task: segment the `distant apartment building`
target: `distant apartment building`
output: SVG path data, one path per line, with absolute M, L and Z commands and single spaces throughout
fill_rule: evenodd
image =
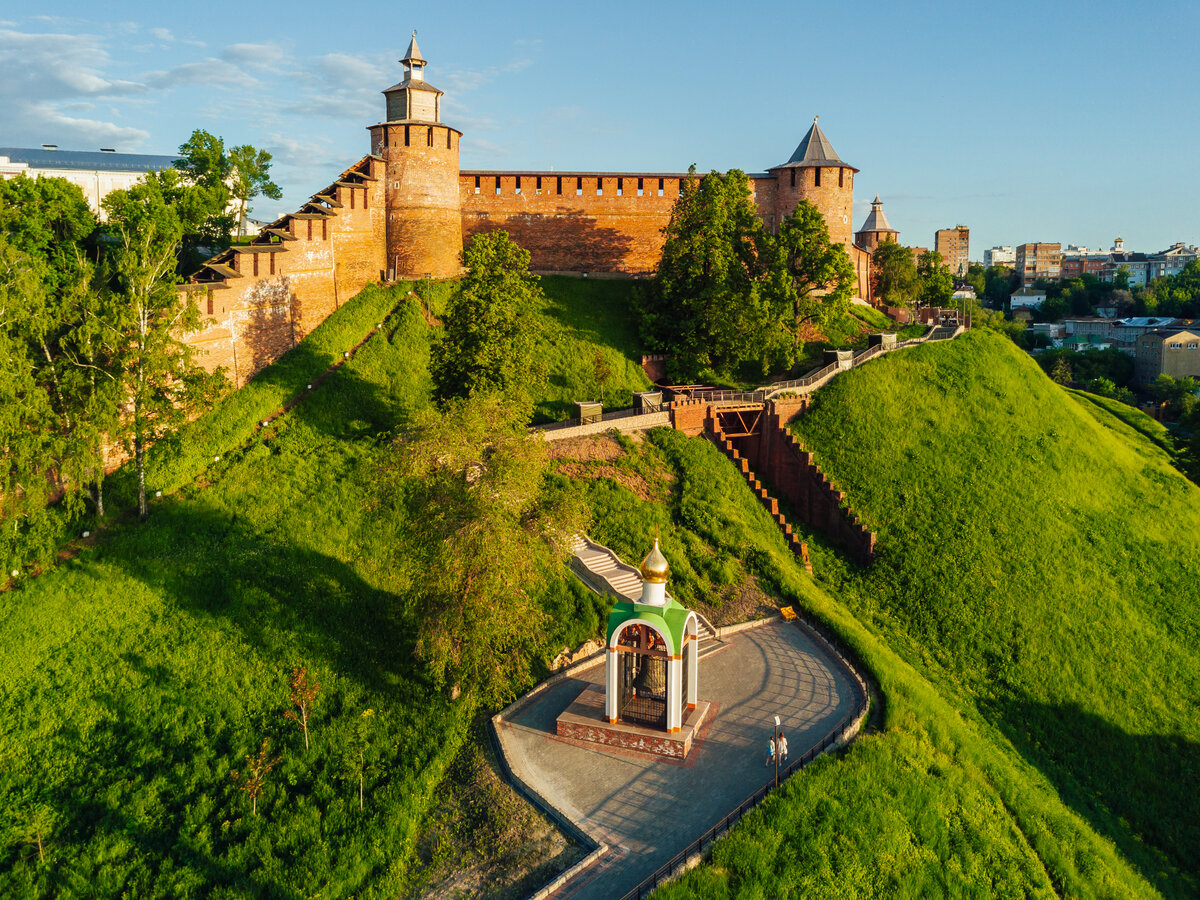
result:
M 1109 257 L 1108 251 L 1094 250 L 1076 245 L 1069 245 L 1062 251 L 1061 268 L 1061 279 L 1066 280 L 1080 277 L 1084 274 L 1091 274 L 1099 278 Z
M 996 246 L 984 251 L 984 266 L 988 268 L 995 266 L 1003 266 L 1011 268 L 1015 267 L 1016 255 L 1013 246 Z
M 1150 280 L 1157 278 L 1173 276 L 1179 274 L 1189 262 L 1200 258 L 1200 252 L 1195 245 L 1188 245 L 1181 242 L 1172 245 L 1167 249 L 1149 258 L 1148 276 Z
M 965 276 L 969 265 L 969 227 L 957 224 L 954 228 L 940 229 L 935 232 L 935 249 L 942 257 L 952 275 L 960 278 Z
M 1074 317 L 1063 320 L 1067 336 L 1082 336 L 1099 339 L 1124 352 L 1136 356 L 1145 352 L 1138 350 L 1141 339 L 1147 334 L 1176 332 L 1193 326 L 1171 317 L 1132 317 L 1121 319 L 1109 317 Z M 1151 382 L 1161 370 L 1150 377 Z
M 1061 265 L 1062 255 L 1060 243 L 1037 243 L 1024 243 L 1016 247 L 1015 256 L 1015 269 L 1022 279 L 1022 285 L 1029 285 L 1040 279 L 1057 280 L 1061 277 Z
M 1135 357 L 1135 379 L 1141 384 L 1150 384 L 1160 375 L 1166 374 L 1175 377 L 1200 377 L 1200 329 L 1183 328 L 1179 329 L 1161 329 L 1146 332 L 1137 338 Z
M 128 188 L 142 180 L 146 173 L 171 167 L 177 157 L 173 156 L 118 153 L 111 149 L 103 149 L 98 152 L 59 150 L 56 145 L 46 144 L 41 149 L 11 148 L 0 147 L 0 178 L 13 178 L 23 175 L 33 178 L 41 176 L 62 178 L 80 187 L 90 207 L 97 213 L 101 213 L 101 201 L 111 191 Z

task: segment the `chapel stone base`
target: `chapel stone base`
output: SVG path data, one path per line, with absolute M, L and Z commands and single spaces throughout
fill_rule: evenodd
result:
M 708 701 L 699 700 L 694 709 L 685 710 L 681 729 L 674 733 L 624 722 L 609 723 L 604 716 L 605 690 L 601 685 L 587 685 L 556 721 L 556 736 L 589 742 L 617 749 L 639 751 L 681 760 L 686 758 L 691 750 L 696 735 L 710 711 L 711 705 Z

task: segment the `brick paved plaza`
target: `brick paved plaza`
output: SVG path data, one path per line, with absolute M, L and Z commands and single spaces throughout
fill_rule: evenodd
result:
M 515 775 L 597 841 L 609 845 L 609 852 L 556 895 L 574 900 L 618 898 L 656 870 L 774 776 L 764 763 L 774 715 L 781 716 L 792 760 L 820 741 L 854 705 L 853 685 L 828 652 L 794 624 L 772 623 L 728 637 L 729 647 L 700 661 L 700 698 L 714 702 L 714 710 L 685 763 L 561 739 L 553 735 L 556 718 L 588 684 L 603 684 L 604 666 L 598 665 L 541 692 L 500 726 L 501 747 Z

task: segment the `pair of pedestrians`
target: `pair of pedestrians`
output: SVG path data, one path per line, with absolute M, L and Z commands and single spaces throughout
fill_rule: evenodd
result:
M 776 753 L 779 752 L 779 761 L 781 764 L 787 762 L 788 750 L 788 745 L 786 737 L 781 730 L 776 737 L 774 734 L 769 740 L 768 754 L 766 761 L 767 766 L 774 764 Z

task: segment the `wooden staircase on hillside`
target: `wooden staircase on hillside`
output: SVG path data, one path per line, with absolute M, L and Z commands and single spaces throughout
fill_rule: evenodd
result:
M 624 562 L 610 549 L 593 541 L 585 535 L 576 535 L 572 548 L 570 568 L 589 588 L 598 593 L 607 593 L 619 598 L 635 602 L 642 596 L 642 578 L 638 569 Z M 718 638 L 716 630 L 704 616 L 697 612 L 699 653 L 700 659 L 724 647 L 725 643 Z

